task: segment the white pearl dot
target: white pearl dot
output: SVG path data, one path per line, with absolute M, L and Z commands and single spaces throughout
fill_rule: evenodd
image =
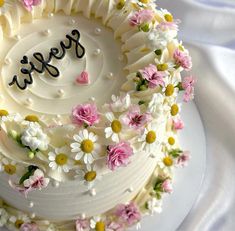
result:
M 9 65 L 13 62 L 12 61 L 10 58 L 6 58 L 4 61 L 4 64 Z
M 61 115 L 57 114 L 59 115 L 56 115 L 56 118 L 61 119 Z
M 86 214 L 84 213 L 82 213 L 81 216 L 82 219 L 85 219 L 86 218 Z
M 33 100 L 31 98 L 27 98 L 25 101 L 25 105 L 28 106 L 32 105 L 33 104 Z
M 134 191 L 134 189 L 131 185 L 131 187 L 129 187 L 127 191 L 130 193 Z
M 89 100 L 94 102 L 95 100 L 95 98 L 94 97 L 90 97 Z
M 114 75 L 112 72 L 109 73 L 105 76 L 109 79 L 113 79 Z
M 46 36 L 49 36 L 51 33 L 52 32 L 48 29 L 44 31 L 43 30 L 43 34 Z
M 21 36 L 19 35 L 15 35 L 14 39 L 15 37 L 15 40 L 19 41 L 21 38 Z
M 58 181 L 54 181 L 53 184 L 54 187 L 57 188 L 61 185 L 60 184 Z
M 101 29 L 99 28 L 95 28 L 95 33 L 96 35 L 100 35 L 101 33 Z
M 100 49 L 96 49 L 94 52 L 95 57 L 96 56 L 100 55 L 101 51 Z
M 51 18 L 55 15 L 53 13 L 49 13 L 48 16 L 50 18 Z
M 59 89 L 57 92 L 57 96 L 59 97 L 63 97 L 65 93 L 63 89 Z
M 32 219 L 36 217 L 36 215 L 37 214 L 33 213 L 30 215 L 30 219 L 31 217 Z
M 29 203 L 29 207 L 32 208 L 34 207 L 34 203 L 32 201 Z
M 73 25 L 77 22 L 73 19 L 69 20 L 69 25 Z
M 96 197 L 96 193 L 97 194 L 95 189 L 91 189 L 90 191 L 90 195 L 94 197 L 95 195 Z

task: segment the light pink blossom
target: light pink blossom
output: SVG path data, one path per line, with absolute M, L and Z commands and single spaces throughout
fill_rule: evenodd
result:
M 160 86 L 164 87 L 165 85 L 163 77 L 164 78 L 166 74 L 166 73 L 162 71 L 158 71 L 155 65 L 151 64 L 150 65 L 141 70 L 140 71 L 141 75 L 142 73 L 142 78 L 147 80 L 148 82 L 148 87 L 151 88 L 155 88 L 156 86 Z
M 170 179 L 166 179 L 162 184 L 162 190 L 167 193 L 172 193 L 173 191 L 172 181 Z
M 88 230 L 89 226 L 89 221 L 86 219 L 79 219 L 81 218 L 77 219 L 75 223 L 76 229 L 76 231 L 84 231 Z
M 21 225 L 19 231 L 39 231 L 39 230 L 38 226 L 34 223 L 25 223 Z
M 118 223 L 118 222 L 113 221 L 111 222 L 107 225 L 106 231 L 124 231 L 125 229 L 124 230 L 124 225 L 122 223 Z
M 129 159 L 132 154 L 133 156 L 133 150 L 129 143 L 125 141 L 123 141 L 117 144 L 111 145 L 108 146 L 107 151 L 108 156 L 107 157 L 107 162 L 108 168 L 112 170 L 112 171 L 119 167 L 124 166 L 126 166 L 130 161 Z
M 117 206 L 116 214 L 119 219 L 124 222 L 128 224 L 128 225 L 132 225 L 138 222 L 141 218 L 141 214 L 137 206 L 132 202 L 129 202 L 131 203 L 124 205 L 126 204 L 121 204 Z
M 196 82 L 196 81 L 193 76 L 189 76 L 184 78 L 182 83 L 182 87 L 185 91 L 183 98 L 184 102 L 188 102 L 194 98 L 194 86 Z
M 25 197 L 27 197 L 27 194 L 31 191 L 36 190 L 40 190 L 47 187 L 49 183 L 49 178 L 45 178 L 44 175 L 44 173 L 39 169 L 38 169 L 33 172 L 35 173 L 23 182 L 23 185 L 19 185 L 14 183 L 10 180 L 9 179 L 9 184 L 12 188 L 21 193 L 24 194 Z
M 189 70 L 192 68 L 192 62 L 191 58 L 186 52 L 182 51 L 181 50 L 177 48 L 174 52 L 173 57 L 175 60 L 176 65 L 183 67 L 184 69 L 188 71 Z
M 131 26 L 139 26 L 143 24 L 151 22 L 154 16 L 154 12 L 152 10 L 144 9 L 136 12 L 130 17 L 129 22 Z
M 178 118 L 179 119 L 173 119 L 172 121 L 173 125 L 173 129 L 176 130 L 182 130 L 184 128 L 184 124 L 182 120 Z
M 91 126 L 99 122 L 100 118 L 99 114 L 98 113 L 97 108 L 95 104 L 88 103 L 86 104 L 82 104 L 77 106 L 73 108 L 72 113 L 72 122 L 81 126 L 82 125 L 86 125 Z
M 37 6 L 37 5 L 41 4 L 41 0 L 22 0 L 24 6 L 28 11 L 32 11 L 33 7 L 33 6 Z
M 188 151 L 184 151 L 177 159 L 177 163 L 176 161 L 177 166 L 183 167 L 187 166 L 188 163 L 190 159 L 190 152 Z
M 141 113 L 140 110 L 139 106 L 132 106 L 129 110 L 122 118 L 123 123 L 131 128 L 138 130 L 139 129 L 143 129 L 146 124 L 151 120 L 151 115 L 148 113 Z
M 172 22 L 164 21 L 158 24 L 156 28 L 161 30 L 163 31 L 170 30 L 174 30 L 178 31 L 178 25 L 180 22 L 180 20 L 177 20 Z

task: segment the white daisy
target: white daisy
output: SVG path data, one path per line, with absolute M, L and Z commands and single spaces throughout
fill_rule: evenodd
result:
M 14 216 L 10 216 L 9 221 L 9 228 L 12 230 L 19 230 L 22 224 L 26 223 L 30 223 L 31 221 L 29 217 L 26 214 L 20 213 L 18 215 Z
M 4 110 L 0 110 L 0 124 L 7 122 L 21 122 L 23 119 L 20 114 L 17 113 L 13 114 L 9 114 L 8 111 Z
M 0 227 L 2 227 L 7 223 L 9 216 L 7 212 L 4 208 L 0 208 Z
M 97 165 L 91 166 L 92 165 L 87 165 L 86 168 L 81 169 L 77 169 L 76 172 L 75 178 L 83 184 L 87 186 L 89 190 L 90 189 L 93 188 L 93 187 L 97 181 L 97 180 L 101 180 L 102 176 Z
M 162 200 L 159 200 L 154 197 L 154 198 L 149 199 L 146 203 L 146 206 L 150 213 L 152 215 L 156 213 L 161 213 L 162 211 Z
M 75 135 L 74 134 L 73 138 L 76 142 L 70 144 L 72 153 L 76 153 L 75 160 L 83 160 L 85 164 L 90 164 L 94 162 L 94 160 L 99 158 L 99 156 L 98 154 L 100 149 L 100 145 L 97 143 L 96 142 L 98 138 L 99 137 L 92 132 L 88 132 L 87 128 L 78 132 L 80 133 Z
M 174 164 L 174 159 L 170 156 L 169 155 L 165 155 L 162 153 L 164 155 L 161 155 L 157 156 L 158 160 L 157 159 L 157 163 L 159 167 L 163 173 L 161 173 L 167 176 L 171 176 L 172 174 L 173 169 L 175 162 Z
M 58 231 L 58 229 L 54 224 L 50 224 L 47 228 L 46 231 Z
M 148 105 L 148 113 L 149 111 L 154 118 L 158 118 L 163 114 L 164 110 L 164 101 L 165 97 L 160 93 L 154 93 L 151 100 Z
M 165 136 L 163 141 L 163 145 L 166 145 L 164 146 L 168 149 L 166 150 L 176 149 L 178 146 L 177 138 L 176 134 L 172 132 L 168 132 Z
M 6 158 L 2 158 L 1 160 L 0 167 L 0 171 L 3 172 L 4 172 L 9 175 L 14 175 L 16 173 L 17 167 L 16 162 L 12 160 L 10 160 Z
M 72 154 L 70 148 L 67 146 L 63 146 L 63 147 L 54 149 L 54 152 L 49 152 L 48 156 L 49 162 L 50 160 L 49 167 L 53 170 L 58 170 L 56 171 L 61 172 L 63 171 L 67 173 L 68 172 L 69 172 L 72 167 L 73 162 L 71 158 Z
M 111 136 L 111 140 L 117 143 L 120 139 L 119 138 L 119 134 L 120 134 L 122 130 L 122 125 L 120 120 L 119 122 L 119 120 L 115 118 L 114 114 L 111 112 L 109 112 L 105 114 L 105 116 L 109 121 L 110 122 L 109 126 L 105 128 L 105 136 L 106 138 L 110 138 Z
M 90 221 L 90 228 L 93 230 L 100 230 L 104 231 L 105 229 L 105 224 L 104 219 L 100 216 L 95 216 L 91 218 Z

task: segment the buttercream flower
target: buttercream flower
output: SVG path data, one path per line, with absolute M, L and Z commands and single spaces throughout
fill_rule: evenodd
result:
M 90 221 L 90 227 L 92 230 L 101 231 L 105 231 L 106 224 L 105 223 L 104 219 L 102 217 L 98 216 L 95 216 L 91 218 Z
M 154 118 L 158 118 L 163 114 L 165 106 L 164 105 L 164 96 L 160 93 L 154 93 L 151 100 L 148 105 L 148 110 Z
M 164 79 L 162 79 L 166 76 L 165 72 L 161 71 L 158 71 L 155 65 L 151 64 L 150 65 L 141 70 L 140 71 L 141 75 L 142 73 L 142 78 L 148 81 L 148 87 L 150 88 L 154 88 L 158 86 L 162 86 L 163 87 L 165 86 Z
M 98 138 L 99 137 L 92 132 L 88 132 L 87 128 L 83 130 L 79 131 L 79 134 L 74 135 L 73 138 L 75 142 L 70 144 L 72 153 L 76 153 L 75 160 L 83 160 L 85 164 L 89 164 L 93 163 L 94 160 L 99 158 L 98 151 L 99 153 L 100 145 L 97 143 L 96 142 Z
M 132 202 L 128 203 L 130 204 L 121 204 L 117 206 L 116 210 L 116 214 L 119 219 L 124 222 L 128 224 L 128 225 L 132 225 L 140 221 L 141 217 L 141 214 L 138 207 Z
M 184 124 L 182 120 L 179 118 L 174 119 L 172 121 L 172 125 L 174 130 L 182 130 L 184 128 Z
M 110 124 L 109 126 L 105 128 L 105 136 L 106 138 L 110 138 L 111 136 L 112 141 L 117 142 L 119 142 L 119 136 L 122 130 L 122 124 L 120 120 L 116 119 L 113 113 L 109 112 L 105 114 L 105 117 L 109 120 Z
M 123 224 L 119 222 L 114 221 L 110 221 L 112 222 L 109 222 L 106 228 L 106 231 L 124 231 L 125 229 Z
M 143 115 L 140 111 L 140 107 L 136 105 L 133 105 L 126 114 L 121 117 L 121 119 L 125 125 L 130 126 L 128 127 L 132 128 L 136 130 L 141 129 L 151 120 L 151 115 L 148 113 L 143 113 Z
M 38 226 L 34 223 L 25 223 L 20 226 L 20 231 L 39 231 L 39 230 Z
M 37 6 L 37 5 L 41 4 L 41 0 L 22 0 L 24 6 L 28 11 L 32 11 L 33 7 L 33 6 Z
M 4 208 L 0 208 L 0 227 L 2 227 L 6 224 L 9 217 L 8 213 L 7 212 Z
M 108 168 L 112 170 L 112 171 L 119 167 L 124 166 L 126 166 L 130 161 L 129 159 L 132 154 L 133 156 L 133 150 L 129 143 L 125 141 L 123 141 L 117 144 L 107 146 L 107 162 Z
M 154 16 L 154 12 L 152 10 L 146 9 L 142 9 L 144 10 L 140 10 L 136 12 L 130 17 L 129 22 L 131 26 L 138 26 L 149 23 L 151 22 Z
M 168 179 L 164 180 L 164 182 L 162 184 L 162 190 L 167 193 L 172 193 L 173 192 L 172 181 L 169 179 Z
M 129 94 L 128 94 L 118 97 L 114 95 L 112 95 L 112 101 L 113 101 L 110 105 L 111 110 L 114 112 L 122 112 L 127 110 L 131 104 L 131 99 Z
M 192 77 L 194 76 L 189 76 L 184 78 L 182 83 L 182 87 L 185 91 L 183 98 L 184 102 L 187 102 L 193 99 L 194 97 L 194 86 L 196 82 L 196 80 Z
M 147 36 L 148 40 L 148 46 L 149 48 L 154 50 L 159 49 L 165 49 L 167 45 L 168 41 L 172 40 L 171 37 L 168 36 L 168 34 L 160 30 L 155 28 L 150 31 Z
M 42 130 L 39 124 L 37 123 L 30 123 L 23 132 L 21 136 L 21 140 L 22 144 L 29 148 L 33 151 L 35 151 L 39 150 L 43 151 L 47 150 L 49 142 L 49 138 L 48 137 Z
M 185 151 L 178 157 L 176 162 L 177 166 L 183 167 L 187 166 L 188 162 L 190 159 L 190 153 L 189 151 Z
M 188 71 L 189 70 L 192 68 L 192 62 L 191 58 L 188 53 L 177 48 L 174 52 L 173 57 L 177 66 L 181 66 L 183 68 Z
M 86 219 L 84 219 L 78 218 L 75 223 L 76 229 L 76 231 L 88 231 L 89 229 L 89 221 Z
M 146 202 L 146 206 L 150 213 L 152 215 L 156 213 L 161 213 L 162 211 L 162 200 L 159 200 L 154 197 L 155 198 L 152 198 Z
M 96 105 L 93 103 L 88 103 L 86 104 L 82 104 L 77 106 L 73 108 L 71 118 L 72 116 L 72 121 L 74 124 L 78 124 L 80 126 L 84 125 L 89 126 L 91 126 L 99 122 L 100 118 L 99 114 L 98 113 Z
M 70 148 L 67 146 L 63 146 L 65 147 L 57 148 L 53 151 L 55 152 L 49 152 L 48 154 L 48 158 L 50 162 L 49 165 L 50 168 L 52 168 L 52 170 L 58 170 L 56 171 L 61 172 L 63 171 L 67 173 L 68 172 L 69 172 L 72 167 L 73 162 L 72 161 L 71 156 L 72 154 Z

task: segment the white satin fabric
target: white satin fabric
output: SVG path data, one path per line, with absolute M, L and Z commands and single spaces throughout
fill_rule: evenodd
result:
M 235 230 L 235 0 L 179 0 L 175 1 L 169 0 L 158 0 L 158 5 L 169 10 L 175 17 L 182 20 L 180 27 L 180 38 L 185 41 L 193 57 L 194 66 L 193 73 L 197 78 L 197 83 L 195 101 L 201 115 L 205 128 L 207 143 L 207 168 L 204 181 L 196 202 L 188 215 L 177 230 L 182 231 L 231 231 Z

